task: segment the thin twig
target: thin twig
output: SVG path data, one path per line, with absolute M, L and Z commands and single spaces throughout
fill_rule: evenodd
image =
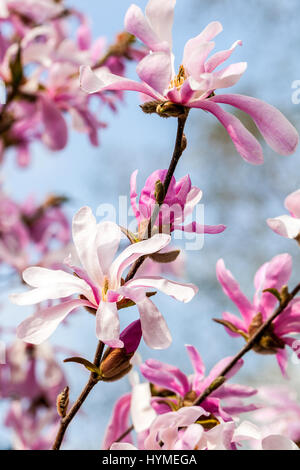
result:
M 170 184 L 178 163 L 183 152 L 185 148 L 183 146 L 184 130 L 189 111 L 190 110 L 186 109 L 186 113 L 178 118 L 177 134 L 172 159 L 170 163 L 164 183 L 164 195 L 163 200 L 155 205 L 152 215 L 142 237 L 140 238 L 145 239 L 151 236 L 152 229 L 154 225 L 159 214 L 160 209 L 167 195 Z M 141 256 L 133 265 L 126 277 L 125 282 L 126 282 L 132 279 L 147 257 L 148 256 Z
M 239 351 L 225 368 L 221 372 L 216 380 L 227 377 L 226 376 L 244 355 L 252 349 L 265 331 L 268 329 L 273 322 L 285 309 L 289 304 L 292 299 L 300 292 L 300 282 L 294 289 L 280 304 L 274 312 L 249 340 L 243 348 Z M 194 402 L 193 406 L 199 405 L 214 391 L 222 385 L 222 381 L 219 380 L 219 385 L 213 386 L 213 388 L 211 383 Z M 214 379 L 213 384 L 218 384 Z
M 65 417 L 61 419 L 60 425 L 55 441 L 53 445 L 52 450 L 59 450 L 61 446 L 65 433 L 69 425 L 79 410 L 89 394 L 94 387 L 98 382 L 97 376 L 95 373 L 91 373 L 88 383 L 86 385 L 68 413 Z M 93 362 L 95 366 L 99 367 L 101 361 L 104 345 L 101 341 L 99 341 Z

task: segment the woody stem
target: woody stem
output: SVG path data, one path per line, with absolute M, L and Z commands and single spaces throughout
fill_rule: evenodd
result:
M 79 410 L 89 394 L 94 387 L 98 382 L 97 375 L 92 372 L 86 385 L 66 416 L 61 419 L 60 425 L 55 441 L 53 445 L 52 450 L 59 450 L 63 441 L 64 436 L 67 429 L 69 425 Z M 104 344 L 99 340 L 93 363 L 97 367 L 99 367 L 103 352 Z
M 143 234 L 141 238 L 146 239 L 151 237 L 152 229 L 154 225 L 159 214 L 160 209 L 167 195 L 168 190 L 173 176 L 175 172 L 177 165 L 185 149 L 183 144 L 184 134 L 184 130 L 189 111 L 187 107 L 184 114 L 178 117 L 178 122 L 176 139 L 173 153 L 172 157 L 167 173 L 163 186 L 163 190 L 164 196 L 160 202 L 156 204 L 152 213 L 151 217 Z M 126 282 L 132 279 L 147 257 L 148 256 L 141 256 L 133 265 L 126 277 L 125 282 Z
M 198 398 L 194 401 L 193 406 L 201 404 L 207 397 L 224 383 L 224 381 L 222 382 L 222 378 L 226 379 L 226 376 L 244 355 L 251 350 L 260 339 L 264 332 L 270 327 L 273 322 L 285 309 L 289 304 L 294 297 L 300 292 L 300 282 L 293 290 L 290 294 L 287 295 L 285 299 L 281 301 L 279 305 L 272 315 L 266 320 L 256 332 L 248 341 L 244 347 L 239 351 L 225 368 L 221 372 L 218 377 L 214 380 L 212 384 L 205 389 Z

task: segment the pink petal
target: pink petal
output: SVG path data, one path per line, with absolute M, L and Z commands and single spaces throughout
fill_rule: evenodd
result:
M 139 83 L 110 73 L 104 68 L 98 69 L 97 73 L 92 71 L 92 69 L 88 66 L 82 66 L 80 69 L 80 85 L 83 91 L 90 93 L 109 91 L 122 91 L 126 90 L 131 91 L 137 91 L 145 94 L 156 100 L 162 100 L 163 96 L 158 93 L 147 85 L 143 83 Z
M 271 218 L 267 219 L 267 223 L 270 228 L 276 233 L 282 236 L 287 238 L 294 239 L 300 234 L 300 219 L 297 219 L 291 216 L 286 215 L 282 215 L 275 218 Z
M 212 88 L 217 89 L 226 88 L 234 86 L 240 79 L 242 75 L 243 75 L 247 68 L 247 63 L 245 62 L 238 63 L 232 64 L 225 68 L 217 72 L 214 72 L 213 75 Z
M 112 303 L 101 301 L 98 308 L 96 315 L 96 334 L 98 339 L 111 347 L 116 348 L 124 348 L 124 343 L 119 339 L 120 335 L 120 325 L 117 307 L 116 303 Z
M 200 380 L 204 377 L 205 371 L 205 366 L 203 361 L 198 351 L 194 346 L 190 345 L 185 345 L 186 348 L 191 362 L 195 373 L 197 374 L 199 380 Z
M 149 382 L 167 389 L 174 391 L 175 394 L 180 394 L 183 398 L 190 389 L 188 380 L 185 374 L 178 368 L 172 365 L 166 364 L 154 359 L 150 359 L 145 362 L 145 364 L 141 364 L 140 369 L 143 375 Z
M 240 109 L 250 115 L 256 124 L 268 144 L 273 150 L 282 155 L 290 155 L 294 152 L 298 144 L 299 137 L 296 129 L 278 109 L 258 99 L 246 96 L 233 94 L 229 94 L 227 95 L 219 95 L 212 98 L 209 100 L 219 103 L 229 104 Z
M 195 79 L 199 79 L 201 74 L 205 71 L 204 64 L 207 57 L 214 47 L 216 43 L 212 42 L 204 42 L 200 43 L 196 49 L 191 48 L 189 53 L 185 52 L 185 56 L 183 64 L 188 74 Z M 188 43 L 187 45 L 189 49 Z
M 87 306 L 94 307 L 89 301 L 78 300 L 71 300 L 52 307 L 41 310 L 29 317 L 20 324 L 17 329 L 17 336 L 24 341 L 33 344 L 40 344 L 45 341 L 51 336 L 58 326 L 66 317 L 74 309 L 81 306 Z
M 226 357 L 217 363 L 212 369 L 207 377 L 202 383 L 202 390 L 205 390 L 222 372 L 226 366 L 230 363 L 233 358 L 231 357 Z M 244 363 L 242 359 L 240 359 L 232 369 L 226 374 L 226 378 L 228 379 L 232 377 L 237 373 Z
M 288 354 L 286 349 L 281 349 L 277 351 L 276 358 L 281 371 L 283 377 L 288 378 L 286 372 L 288 361 Z
M 56 151 L 61 150 L 66 146 L 68 137 L 68 131 L 66 123 L 64 118 L 60 110 L 49 100 L 45 97 L 41 96 L 39 100 L 40 105 L 41 109 L 42 119 L 45 129 L 43 135 L 43 140 L 46 145 L 52 150 Z
M 300 218 L 300 189 L 298 189 L 298 190 L 290 194 L 285 200 L 285 206 L 294 217 L 299 218 Z
M 201 48 L 202 44 L 206 42 L 206 43 L 210 41 L 220 33 L 223 29 L 221 23 L 216 21 L 211 23 L 196 37 L 191 39 L 187 42 L 184 50 L 183 61 L 184 66 L 188 62 L 190 57 L 197 51 Z
M 236 316 L 228 312 L 224 312 L 222 316 L 225 321 L 229 321 L 231 323 L 238 329 L 246 333 L 247 333 L 247 329 L 244 321 Z M 232 332 L 231 330 L 225 327 L 226 332 L 231 336 L 234 337 L 239 337 L 241 336 L 237 333 Z
M 242 41 L 238 40 L 233 44 L 229 50 L 227 50 L 221 51 L 216 53 L 207 60 L 205 64 L 205 72 L 209 73 L 215 70 L 219 65 L 227 60 L 238 45 L 242 46 Z
M 244 159 L 250 163 L 258 165 L 263 163 L 263 155 L 261 146 L 257 140 L 243 125 L 236 117 L 226 112 L 212 102 L 212 99 L 204 101 L 205 100 L 193 101 L 188 105 L 194 108 L 200 108 L 213 114 L 221 123 L 224 126 L 232 140 L 237 150 Z
M 137 206 L 137 197 L 136 182 L 138 171 L 139 170 L 136 170 L 132 173 L 130 181 L 130 196 L 131 204 L 134 214 L 137 219 L 139 219 L 140 216 L 140 212 Z
M 244 319 L 247 326 L 251 323 L 253 315 L 253 308 L 251 304 L 244 294 L 241 291 L 239 286 L 237 282 L 232 275 L 230 271 L 226 269 L 224 261 L 221 259 L 217 262 L 216 271 L 218 280 L 222 286 L 224 293 L 235 303 Z
M 273 450 L 299 450 L 298 446 L 291 440 L 286 437 L 287 436 L 273 434 L 275 435 L 270 435 L 266 437 L 262 440 L 262 450 L 272 451 Z
M 166 42 L 169 46 L 170 50 L 172 49 L 172 29 L 174 18 L 174 12 L 176 0 L 164 0 L 163 2 L 160 0 L 149 0 L 145 10 L 146 12 L 146 16 L 149 21 L 152 28 L 156 34 L 159 39 Z
M 198 223 L 194 221 L 186 225 L 178 225 L 176 224 L 172 225 L 172 229 L 175 230 L 181 230 L 185 232 L 191 233 L 204 234 L 217 234 L 221 233 L 226 229 L 226 225 L 203 225 Z
M 135 36 L 139 39 L 145 44 L 153 51 L 169 51 L 169 44 L 160 38 L 154 30 L 152 26 L 139 7 L 135 5 L 131 5 L 126 14 L 125 17 L 124 23 L 126 31 L 127 31 Z
M 167 89 L 171 81 L 172 75 L 172 67 L 170 54 L 168 54 L 161 52 L 156 52 L 152 54 L 148 54 L 142 61 L 140 61 L 137 67 L 137 73 L 142 81 L 149 85 L 152 89 L 156 90 L 159 94 L 163 95 Z
M 114 406 L 113 413 L 111 417 L 110 421 L 105 433 L 104 440 L 102 446 L 103 450 L 109 449 L 114 442 L 121 435 L 129 428 L 130 424 L 129 425 L 130 412 L 131 394 L 126 394 L 119 399 Z M 130 433 L 121 441 L 124 442 L 132 442 Z

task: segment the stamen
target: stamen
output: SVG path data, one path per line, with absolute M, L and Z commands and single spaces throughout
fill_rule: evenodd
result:
M 172 79 L 170 83 L 169 88 L 170 89 L 174 88 L 174 87 L 178 89 L 178 92 L 187 78 L 187 76 L 183 65 L 180 65 L 178 74 L 177 75 L 174 79 Z

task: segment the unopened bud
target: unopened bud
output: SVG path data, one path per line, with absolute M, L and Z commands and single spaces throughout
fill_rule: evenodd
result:
M 66 416 L 67 410 L 69 403 L 69 387 L 65 387 L 65 388 L 57 397 L 57 403 L 56 401 L 57 407 L 57 411 L 60 417 L 61 416 L 63 418 Z
M 181 152 L 184 152 L 187 147 L 187 139 L 185 134 L 183 134 L 181 146 Z
M 115 381 L 120 379 L 124 376 L 131 370 L 132 366 L 130 363 L 130 359 L 131 359 L 134 353 L 126 354 L 125 348 L 109 348 L 106 352 L 100 365 L 100 370 L 101 380 L 108 382 Z

